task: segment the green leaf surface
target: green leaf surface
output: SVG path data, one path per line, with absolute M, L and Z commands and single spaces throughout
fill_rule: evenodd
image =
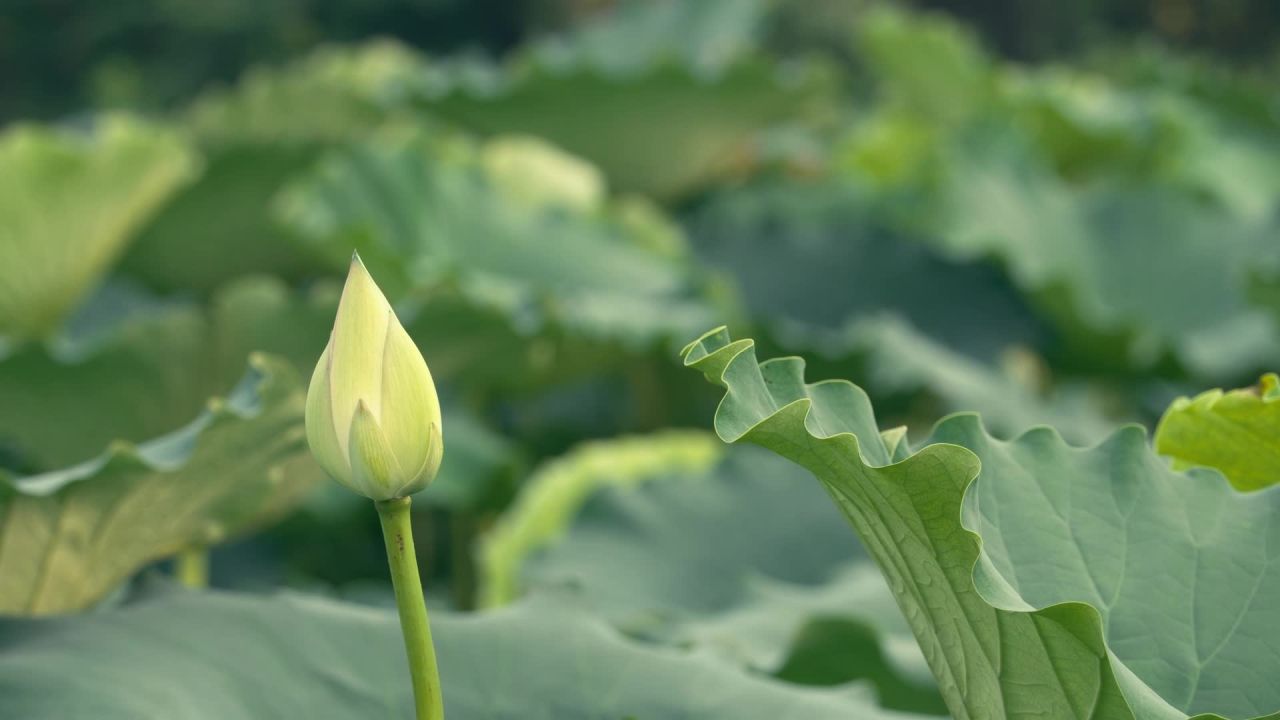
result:
M 196 161 L 189 147 L 172 131 L 122 116 L 108 116 L 97 121 L 92 131 L 80 133 L 17 125 L 0 136 L 0 243 L 0 334 L 18 336 L 44 336 L 53 332 L 125 250 L 135 230 L 194 172 Z
M 622 204 L 584 210 L 564 205 L 530 204 L 483 163 L 482 149 L 460 138 L 427 140 L 414 134 L 392 135 L 333 155 L 291 188 L 279 205 L 283 219 L 332 263 L 345 263 L 353 245 L 393 300 L 410 291 L 426 301 L 422 311 L 444 323 L 450 322 L 439 310 L 458 298 L 481 314 L 499 314 L 518 339 L 557 327 L 584 339 L 644 348 L 676 334 L 713 312 L 696 268 L 681 249 L 652 246 L 653 218 L 640 226 Z M 420 341 L 419 330 L 433 332 L 436 328 L 411 314 L 405 324 Z M 433 343 L 424 341 L 429 356 Z
M 1279 151 L 1272 126 L 1242 117 L 1224 103 L 1207 102 L 1173 82 L 1149 86 L 1113 77 L 1114 71 L 1090 72 L 1075 68 L 1051 67 L 1034 69 L 1012 68 L 1005 75 L 1002 90 L 1010 111 L 1030 133 L 1065 177 L 1076 180 L 1111 176 L 1145 182 L 1167 182 L 1214 201 L 1238 217 L 1262 219 L 1273 210 L 1280 177 L 1274 161 Z M 1258 93 L 1249 102 L 1271 102 Z
M 482 508 L 487 503 L 492 503 L 495 496 L 505 497 L 523 463 L 520 450 L 516 442 L 485 425 L 473 415 L 461 409 L 446 406 L 442 413 L 449 418 L 448 451 L 445 455 L 438 474 L 431 484 L 429 490 L 417 496 L 414 502 L 429 506 L 465 510 Z
M 1280 691 L 1271 680 L 1280 669 L 1267 641 L 1277 627 L 1266 599 L 1280 579 L 1268 557 L 1268 536 L 1280 499 L 1275 492 L 1240 494 L 1215 473 L 1173 473 L 1151 450 L 1140 427 L 1125 427 L 1094 448 L 1073 448 L 1049 428 L 1036 429 L 1006 443 L 989 437 L 975 415 L 959 415 L 940 422 L 928 443 L 910 455 L 896 453 L 881 439 L 867 394 L 851 383 L 836 381 L 806 385 L 800 359 L 757 362 L 751 340 L 733 341 L 724 330 L 709 333 L 686 348 L 684 361 L 728 389 L 714 420 L 717 432 L 726 441 L 746 440 L 771 449 L 813 471 L 844 512 L 886 576 L 938 682 L 951 713 L 958 718 L 1054 717 L 1093 718 L 1280 717 Z
M 950 262 L 927 244 L 896 229 L 881 197 L 863 181 L 828 179 L 813 181 L 764 181 L 715 196 L 689 219 L 695 249 L 707 263 L 737 278 L 745 303 L 774 346 L 784 351 L 811 353 L 836 372 L 854 369 L 871 377 L 878 402 L 909 399 L 914 416 L 969 409 L 980 411 L 995 431 L 1010 434 L 1044 421 L 1059 427 L 1072 442 L 1098 439 L 1110 428 L 1096 398 L 1081 388 L 1067 384 L 1054 387 L 1046 371 L 1031 368 L 1043 377 L 1019 378 L 1004 365 L 1035 366 L 1034 351 L 1049 345 L 1049 332 L 1027 301 L 997 267 L 982 261 Z
M 1052 384 L 1043 360 L 1022 346 L 1011 346 L 1000 356 L 1000 363 L 986 363 L 948 347 L 892 316 L 866 318 L 837 333 L 784 347 L 811 347 L 837 356 L 860 355 L 868 386 L 875 389 L 878 397 L 910 397 L 915 417 L 920 417 L 922 400 L 934 409 L 926 417 L 967 410 L 979 413 L 990 430 L 1009 437 L 1032 425 L 1050 424 L 1072 443 L 1098 442 L 1114 427 L 1104 401 L 1108 399 L 1099 387 L 1068 381 Z
M 924 662 L 886 584 L 848 532 L 847 522 L 799 468 L 754 448 L 737 448 L 722 460 L 717 452 L 700 466 L 656 468 L 642 481 L 620 475 L 606 450 L 615 443 L 601 441 L 580 454 L 556 461 L 557 473 L 538 476 L 524 495 L 541 503 L 523 501 L 500 524 L 509 546 L 515 539 L 510 527 L 563 525 L 558 535 L 527 551 L 518 568 L 500 567 L 506 573 L 518 571 L 521 588 L 567 588 L 627 634 L 655 642 L 699 649 L 734 664 L 806 684 L 835 684 L 864 679 L 874 685 L 883 705 L 903 710 L 943 712 Z M 547 506 L 552 491 L 565 488 L 571 469 L 579 479 L 573 487 L 587 489 L 586 477 L 597 478 L 579 507 Z M 842 640 L 857 638 L 851 646 L 829 641 L 818 629 L 830 630 Z M 820 659 L 833 651 L 842 657 L 833 667 Z
M 1237 488 L 1244 491 L 1261 489 L 1280 482 L 1280 377 L 1269 373 L 1254 387 L 1229 391 L 1209 390 L 1193 398 L 1179 398 L 1169 407 L 1157 427 L 1154 442 L 1156 451 L 1173 459 L 1178 467 L 1209 467 L 1219 470 Z
M 903 317 L 931 337 L 982 359 L 993 359 L 1010 345 L 1043 345 L 1045 330 L 1026 301 L 996 266 L 986 262 L 951 262 L 927 243 L 902 232 L 891 220 L 886 202 L 866 182 L 831 178 L 815 180 L 763 180 L 715 195 L 688 220 L 694 249 L 705 262 L 735 277 L 752 316 L 771 325 L 786 323 L 792 336 L 834 334 L 861 317 L 892 312 Z
M 272 273 L 294 279 L 315 273 L 323 266 L 279 228 L 272 215 L 272 200 L 290 178 L 310 167 L 327 148 L 346 143 L 399 116 L 394 106 L 383 101 L 384 89 L 397 77 L 418 67 L 422 61 L 411 50 L 391 42 L 374 42 L 352 48 L 324 47 L 288 65 L 250 69 L 234 86 L 202 94 L 183 114 L 184 122 L 206 156 L 206 169 L 196 182 L 181 192 L 144 228 L 124 264 L 129 273 L 162 290 L 193 289 L 208 292 L 237 276 L 256 273 Z
M 64 338 L 52 344 L 26 344 L 0 359 L 0 441 L 14 451 L 25 467 L 35 471 L 63 467 L 86 460 L 114 440 L 141 441 L 166 432 L 193 416 L 214 390 L 204 379 L 211 367 L 207 353 L 208 326 L 198 308 L 177 304 L 124 311 L 123 316 L 101 323 L 88 338 Z M 243 370 L 244 356 L 236 363 Z
M 536 135 L 597 164 L 617 189 L 665 198 L 685 194 L 738 174 L 752 163 L 753 144 L 761 132 L 783 121 L 805 121 L 823 115 L 831 104 L 833 82 L 820 67 L 786 67 L 751 51 L 757 30 L 763 25 L 766 3 L 737 0 L 682 0 L 675 2 L 631 2 L 576 31 L 522 48 L 501 65 L 472 61 L 439 65 L 405 90 L 426 109 L 467 128 L 488 134 L 513 133 Z
M 1158 186 L 1128 192 L 1114 187 L 1082 192 L 1071 188 L 1005 139 L 979 142 L 986 152 L 959 152 L 950 157 L 951 170 L 944 184 L 936 239 L 947 251 L 964 258 L 994 256 L 1002 259 L 1015 282 L 1036 299 L 1070 342 L 1066 350 L 1088 361 L 1122 367 L 1153 367 L 1167 354 L 1179 359 L 1189 370 L 1212 377 L 1252 370 L 1280 348 L 1280 332 L 1271 318 L 1249 300 L 1250 272 L 1258 255 L 1271 244 L 1273 231 L 1264 224 L 1235 216 L 1193 196 Z
M 212 544 L 273 519 L 293 508 L 321 475 L 307 452 L 301 418 L 304 396 L 299 377 L 283 360 L 256 355 L 244 382 L 227 397 L 210 400 L 208 410 L 184 429 L 139 445 L 118 441 L 98 458 L 64 470 L 23 477 L 0 476 L 0 577 L 0 613 L 40 615 L 81 610 L 98 601 L 139 568 L 190 546 Z
M 187 123 L 201 142 L 218 147 L 248 143 L 297 145 L 342 141 L 373 128 L 388 117 L 387 88 L 418 70 L 423 60 L 414 50 L 393 41 L 381 40 L 350 46 L 324 46 L 288 64 L 276 67 L 265 66 L 247 70 L 232 87 L 214 89 L 197 98 L 184 112 Z
M 393 612 L 294 594 L 259 597 L 221 593 L 196 594 L 169 592 L 109 611 L 79 618 L 0 623 L 0 713 L 8 717 L 45 717 L 132 720 L 141 717 L 181 717 L 190 719 L 411 717 L 412 704 L 399 624 Z M 624 718 L 660 718 L 768 720 L 872 720 L 919 717 L 882 710 L 857 688 L 807 689 L 751 675 L 696 654 L 635 644 L 577 607 L 543 598 L 479 616 L 435 612 L 432 621 L 447 716 L 472 720 L 618 720 Z
M 566 455 L 541 465 L 526 481 L 520 495 L 484 537 L 479 550 L 481 577 L 480 604 L 491 607 L 513 602 L 521 590 L 520 573 L 529 555 L 551 543 L 565 533 L 582 506 L 592 495 L 609 486 L 626 487 L 663 475 L 703 472 L 718 461 L 723 452 L 709 435 L 701 432 L 673 430 L 653 435 L 584 443 Z
M 129 254 L 122 261 L 122 270 L 160 291 L 194 290 L 206 293 L 241 275 L 269 272 L 288 277 L 302 277 L 320 266 L 301 249 L 290 244 L 289 237 L 276 226 L 271 216 L 271 201 L 289 179 L 310 166 L 323 150 L 312 145 L 262 145 L 246 144 L 206 150 L 206 168 L 198 180 L 174 196 L 140 232 Z
M 1061 364 L 1094 372 L 1157 371 L 1227 380 L 1262 369 L 1280 349 L 1280 329 L 1249 296 L 1249 276 L 1259 265 L 1257 256 L 1273 245 L 1280 147 L 1275 139 L 1271 89 L 1226 71 L 1197 78 L 1168 54 L 1131 49 L 1114 53 L 1088 70 L 1054 65 L 1029 68 L 989 56 L 962 24 L 941 15 L 875 7 L 858 24 L 854 48 L 878 95 L 834 152 L 836 166 L 878 179 L 904 209 L 900 221 L 956 259 L 995 258 L 1060 335 L 1055 354 Z
M 884 95 L 886 104 L 900 106 L 930 118 L 931 122 L 943 127 L 960 125 L 983 111 L 992 98 L 995 88 L 993 64 L 970 29 L 941 13 L 909 12 L 890 4 L 874 6 L 857 23 L 853 42 L 855 51 Z
M 206 309 L 183 302 L 158 299 L 115 282 L 92 296 L 63 333 L 45 345 L 21 345 L 0 360 L 0 441 L 23 463 L 18 467 L 33 473 L 86 461 L 114 440 L 140 442 L 180 426 L 201 410 L 208 396 L 227 392 L 239 380 L 250 353 L 264 352 L 286 358 L 300 374 L 310 372 L 332 328 L 338 293 L 336 284 L 319 283 L 306 293 L 296 293 L 276 278 L 246 277 L 217 290 Z

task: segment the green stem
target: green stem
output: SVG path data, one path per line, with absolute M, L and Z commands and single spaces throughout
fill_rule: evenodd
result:
M 380 517 L 386 548 L 408 658 L 414 693 L 417 720 L 443 720 L 443 703 L 436 661 L 416 558 L 410 520 L 410 499 L 405 497 L 375 502 Z
M 196 589 L 202 589 L 208 587 L 209 569 L 209 552 L 206 547 L 194 546 L 179 552 L 175 558 L 175 573 L 179 582 L 186 587 Z

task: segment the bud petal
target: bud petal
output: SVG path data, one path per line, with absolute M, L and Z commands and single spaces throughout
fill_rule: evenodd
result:
M 396 492 L 408 479 L 387 443 L 385 436 L 376 419 L 363 401 L 359 401 L 351 422 L 349 442 L 350 452 L 351 478 L 350 486 L 367 497 L 376 501 L 389 499 L 398 496 Z
M 338 481 L 371 499 L 382 500 L 403 496 L 424 489 L 436 475 L 443 455 L 441 412 L 433 381 L 426 363 L 357 255 L 353 260 L 336 317 L 333 332 L 313 374 L 306 403 L 307 440 L 319 464 Z
M 365 400 L 373 417 L 381 417 L 382 395 L 382 358 L 389 325 L 395 321 L 393 311 L 357 256 L 353 260 L 341 298 L 328 348 L 330 367 L 329 375 L 331 412 L 334 419 L 336 435 L 345 455 L 349 454 L 348 447 L 350 424 L 355 415 L 358 401 Z
M 411 339 L 398 322 L 394 322 L 389 330 L 383 359 L 382 378 L 383 418 L 395 418 L 395 422 L 384 424 L 384 432 L 391 450 L 409 476 L 405 482 L 412 482 L 426 470 L 431 470 L 424 483 L 405 494 L 421 490 L 435 475 L 439 462 L 437 457 L 436 467 L 428 468 L 431 452 L 440 448 L 439 438 L 432 438 L 433 427 L 438 437 L 441 421 L 441 413 L 432 377 L 424 360 Z
M 338 440 L 333 419 L 329 388 L 330 352 L 327 346 L 317 364 L 310 383 L 306 401 L 305 420 L 307 440 L 313 454 L 321 466 L 330 476 L 340 479 L 350 477 L 350 469 L 346 454 Z

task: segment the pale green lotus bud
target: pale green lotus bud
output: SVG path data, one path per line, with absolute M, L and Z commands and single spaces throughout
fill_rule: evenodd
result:
M 406 496 L 424 489 L 435 477 L 442 459 L 442 419 L 435 386 L 424 359 L 357 255 L 353 257 L 328 345 L 320 357 L 309 386 L 305 415 L 306 433 L 311 450 L 322 467 L 339 482 L 375 501 Z

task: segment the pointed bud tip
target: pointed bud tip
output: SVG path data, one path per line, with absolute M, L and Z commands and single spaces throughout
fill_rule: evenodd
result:
M 347 284 L 349 285 L 353 279 L 357 279 L 366 280 L 376 287 L 376 282 L 364 263 L 358 252 L 353 250 L 347 278 Z

